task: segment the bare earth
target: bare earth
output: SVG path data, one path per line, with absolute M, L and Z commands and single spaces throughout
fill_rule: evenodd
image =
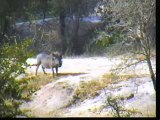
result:
M 70 73 L 70 75 L 58 77 L 53 82 L 49 83 L 36 92 L 32 97 L 32 101 L 22 104 L 20 108 L 23 110 L 29 110 L 28 114 L 37 117 L 110 117 L 109 111 L 112 111 L 108 108 L 105 108 L 100 111 L 96 110 L 104 105 L 106 99 L 104 90 L 99 91 L 100 94 L 94 98 L 87 99 L 82 102 L 77 103 L 70 106 L 66 106 L 73 100 L 74 91 L 79 85 L 83 81 L 87 81 L 91 80 L 100 79 L 103 74 L 110 73 L 110 70 L 117 64 L 121 62 L 120 58 L 109 59 L 106 57 L 75 57 L 71 58 L 63 58 L 63 64 L 61 68 L 59 68 L 59 73 Z M 128 100 L 126 100 L 124 106 L 127 108 L 134 108 L 140 111 L 143 111 L 143 117 L 148 117 L 150 112 L 155 114 L 156 108 L 156 98 L 155 93 L 151 79 L 149 77 L 130 79 L 126 81 L 119 82 L 115 84 L 111 84 L 110 87 L 106 88 L 105 87 L 106 91 L 114 96 L 119 96 L 117 95 L 125 96 L 129 95 L 133 93 L 134 97 Z M 133 69 L 132 68 L 122 72 L 122 74 L 150 74 L 146 63 L 141 63 Z M 36 67 L 32 67 L 27 69 L 27 73 L 35 73 Z M 26 61 L 30 64 L 36 63 L 36 59 L 31 58 Z M 43 74 L 41 66 L 37 74 Z M 46 72 L 51 73 L 51 69 L 47 69 Z M 155 66 L 155 61 L 152 61 L 154 68 Z M 72 75 L 72 73 L 77 73 L 77 75 Z

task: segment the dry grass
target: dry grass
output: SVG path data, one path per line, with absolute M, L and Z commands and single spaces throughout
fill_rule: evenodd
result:
M 110 73 L 112 74 L 105 74 L 102 76 L 102 80 L 105 82 L 106 81 L 107 82 L 108 80 L 108 82 L 113 84 L 114 83 L 120 82 L 121 81 L 125 81 L 129 79 L 135 78 L 139 78 L 148 76 L 148 74 L 144 75 L 146 74 L 142 75 L 132 74 L 123 74 L 117 75 L 119 74 L 114 74 Z
M 21 88 L 23 89 L 22 98 L 22 99 L 26 100 L 30 100 L 32 93 L 33 93 L 38 90 L 43 86 L 49 83 L 50 82 L 54 81 L 55 80 L 56 80 L 56 76 L 55 79 L 53 77 L 52 74 L 44 75 L 42 74 L 37 76 L 33 75 L 29 75 L 26 77 L 19 80 L 18 81 L 20 85 L 21 83 Z
M 156 105 L 154 105 L 150 104 L 152 105 L 147 105 L 147 106 L 140 109 L 141 113 L 142 113 L 142 117 L 156 117 Z
M 56 75 L 53 77 L 52 73 L 47 73 L 47 75 L 44 75 L 43 73 L 41 74 L 40 74 L 36 76 L 33 74 L 29 74 L 24 78 L 21 79 L 17 81 L 20 85 L 21 83 L 20 87 L 21 85 L 21 89 L 23 89 L 22 99 L 25 100 L 30 100 L 32 93 L 36 92 L 38 90 L 43 86 L 51 82 L 53 82 L 57 80 L 58 80 L 59 77 L 63 77 L 71 75 L 74 76 L 84 74 L 86 73 L 60 73 L 57 75 Z M 67 85 L 62 85 L 65 87 L 63 88 L 67 87 Z
M 102 89 L 102 88 L 106 86 L 103 84 L 104 83 L 98 80 L 93 80 L 91 81 L 81 83 L 79 87 L 75 90 L 75 96 L 73 96 L 77 99 L 81 99 L 82 101 L 90 97 L 93 97 L 98 95 L 98 90 Z
M 98 91 L 103 89 L 104 88 L 108 86 L 108 84 L 112 84 L 118 82 L 127 80 L 132 78 L 141 77 L 139 76 L 134 74 L 132 75 L 122 75 L 108 74 L 104 74 L 101 79 L 88 81 L 86 82 L 82 82 L 79 86 L 75 91 L 75 93 L 74 97 L 77 99 L 79 99 L 83 101 L 84 100 L 91 97 L 94 97 L 100 94 L 99 93 Z

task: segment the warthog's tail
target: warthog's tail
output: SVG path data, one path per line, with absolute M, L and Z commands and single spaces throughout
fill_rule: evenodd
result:
M 38 64 L 31 64 L 33 65 L 29 64 L 27 65 L 30 66 L 38 66 Z
M 27 64 L 24 66 L 32 68 L 30 67 L 32 66 L 37 66 L 39 64 Z

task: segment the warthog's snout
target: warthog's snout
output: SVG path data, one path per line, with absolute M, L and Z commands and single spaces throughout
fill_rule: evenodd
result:
M 59 63 L 59 67 L 63 66 L 62 65 L 62 60 L 60 60 Z
M 62 54 L 58 53 L 59 52 L 56 52 L 52 53 L 52 57 L 53 55 L 56 59 L 57 57 L 58 63 L 59 61 L 58 67 L 61 67 L 62 65 Z

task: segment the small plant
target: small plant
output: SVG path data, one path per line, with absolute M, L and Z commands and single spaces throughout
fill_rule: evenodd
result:
M 126 109 L 124 106 L 124 98 L 123 100 L 121 96 L 117 97 L 114 97 L 114 98 L 109 95 L 108 97 L 107 95 L 106 103 L 106 107 L 107 107 L 111 108 L 111 112 L 110 112 L 113 117 L 130 117 L 136 114 L 140 114 L 142 113 L 134 109 L 130 110 L 131 109 Z

